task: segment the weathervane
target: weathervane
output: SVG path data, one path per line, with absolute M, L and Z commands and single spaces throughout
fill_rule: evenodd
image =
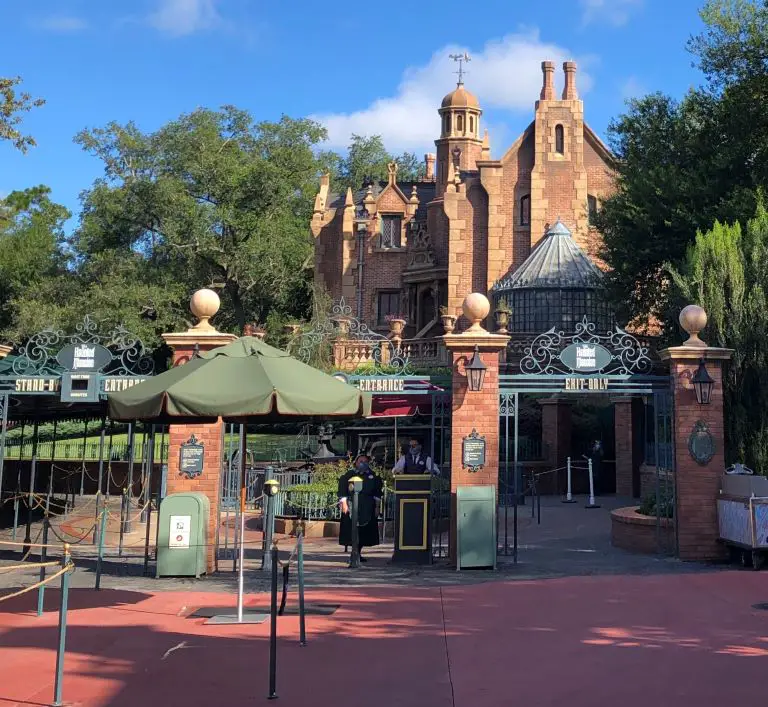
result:
M 459 63 L 459 69 L 456 73 L 458 74 L 458 78 L 457 87 L 463 85 L 463 77 L 465 72 L 463 69 L 463 63 L 471 61 L 470 55 L 466 51 L 462 54 L 450 54 L 448 57 Z

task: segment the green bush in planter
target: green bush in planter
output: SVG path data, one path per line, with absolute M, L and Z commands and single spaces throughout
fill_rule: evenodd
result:
M 674 518 L 674 494 L 672 489 L 665 488 L 661 488 L 659 495 L 659 510 L 658 515 L 662 518 Z M 657 498 L 655 488 L 644 497 L 637 511 L 640 514 L 648 516 L 657 516 Z

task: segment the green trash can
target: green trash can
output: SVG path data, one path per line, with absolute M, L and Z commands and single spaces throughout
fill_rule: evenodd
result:
M 158 523 L 157 558 L 156 577 L 185 576 L 193 576 L 197 578 L 206 573 L 207 537 L 210 513 L 210 501 L 205 494 L 197 492 L 183 492 L 169 495 L 161 502 Z
M 491 485 L 483 486 L 461 486 L 457 488 L 456 496 L 457 510 L 457 570 L 473 568 L 485 568 L 496 569 L 497 536 L 496 531 L 496 487 Z

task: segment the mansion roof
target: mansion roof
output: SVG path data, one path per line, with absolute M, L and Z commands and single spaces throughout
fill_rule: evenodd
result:
M 425 220 L 427 204 L 435 198 L 435 181 L 423 181 L 398 181 L 397 186 L 407 198 L 412 194 L 414 184 L 416 188 L 416 193 L 419 201 L 419 205 L 416 211 L 415 220 Z M 326 209 L 338 209 L 344 207 L 345 194 L 329 193 Z M 361 208 L 369 187 L 366 186 L 353 192 L 353 201 L 356 207 Z M 388 181 L 376 181 L 371 184 L 372 197 L 377 198 L 388 185 Z

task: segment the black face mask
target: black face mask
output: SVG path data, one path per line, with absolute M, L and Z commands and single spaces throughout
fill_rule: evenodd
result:
M 422 449 L 421 445 L 417 445 L 413 447 L 412 446 L 411 451 L 414 456 L 421 454 L 422 450 Z
M 368 462 L 359 462 L 357 466 L 357 471 L 362 473 L 366 473 L 370 471 L 370 466 Z

